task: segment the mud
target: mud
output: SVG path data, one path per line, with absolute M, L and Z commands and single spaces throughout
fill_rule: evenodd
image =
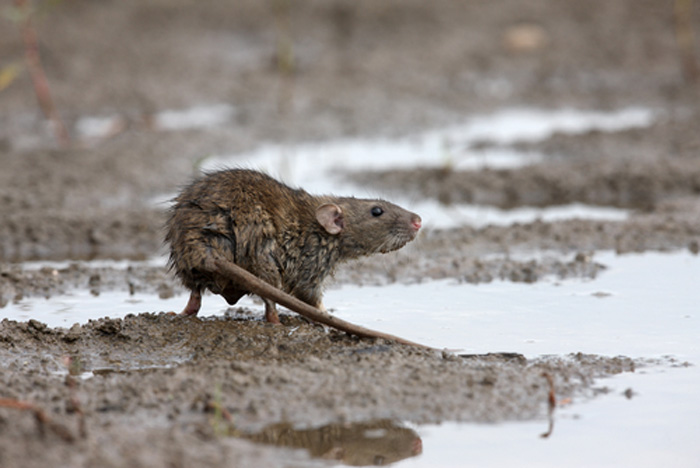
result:
M 305 322 L 296 317 L 282 316 L 284 327 L 253 321 L 244 316 L 202 320 L 171 315 L 141 313 L 121 320 L 101 319 L 67 329 L 52 329 L 34 320 L 22 324 L 6 320 L 0 322 L 3 397 L 27 400 L 44 409 L 72 437 L 70 444 L 45 428 L 43 437 L 31 414 L 3 409 L 0 424 L 3 434 L 2 466 L 10 466 L 38 446 L 29 466 L 44 466 L 60 455 L 65 466 L 122 465 L 146 466 L 153 459 L 166 464 L 171 457 L 181 457 L 183 462 L 196 461 L 207 451 L 223 453 L 232 446 L 246 455 L 223 459 L 232 465 L 259 456 L 257 447 L 230 440 L 231 436 L 268 443 L 281 423 L 309 430 L 332 423 L 365 423 L 375 420 L 430 422 L 449 420 L 485 422 L 543 417 L 550 388 L 543 373 L 552 375 L 558 398 L 583 397 L 602 390 L 592 386 L 596 377 L 632 371 L 641 363 L 624 357 L 606 358 L 579 354 L 530 360 L 514 354 L 458 355 L 358 339 Z M 103 450 L 94 445 L 107 436 L 114 450 Z M 149 448 L 148 457 L 141 446 L 147 439 L 164 445 Z M 362 451 L 347 450 L 340 455 L 362 458 Z M 380 451 L 374 454 L 389 459 L 391 454 Z M 86 434 L 80 437 L 81 420 Z M 294 460 L 281 466 L 296 466 Z M 170 443 L 179 446 L 174 454 Z
M 457 2 L 369 1 L 239 2 L 94 2 L 75 0 L 43 8 L 35 23 L 54 99 L 74 139 L 69 148 L 58 147 L 37 107 L 28 74 L 23 69 L 0 93 L 0 306 L 22 298 L 58 295 L 74 290 L 149 292 L 168 297 L 183 291 L 161 264 L 141 261 L 161 257 L 165 204 L 156 202 L 188 182 L 206 156 L 250 150 L 262 142 L 289 143 L 357 136 L 397 136 L 462 121 L 472 115 L 507 107 L 611 109 L 636 105 L 653 109 L 657 118 L 650 128 L 574 135 L 557 134 L 542 142 L 512 142 L 514 148 L 543 153 L 543 162 L 517 169 L 460 171 L 450 168 L 349 174 L 353 181 L 368 187 L 449 204 L 467 202 L 509 208 L 579 203 L 627 208 L 632 213 L 626 221 L 573 220 L 437 230 L 426 226 L 423 235 L 402 252 L 355 263 L 336 272 L 335 283 L 381 284 L 443 277 L 478 283 L 495 279 L 534 282 L 547 276 L 591 278 L 605 270 L 594 251 L 700 250 L 699 84 L 681 69 L 671 4 L 650 0 Z M 46 423 L 38 426 L 31 412 L 0 407 L 0 466 L 308 466 L 328 464 L 324 459 L 390 461 L 417 451 L 416 439 L 399 422 L 492 421 L 539 418 L 546 424 L 548 388 L 543 372 L 553 377 L 558 397 L 588 398 L 605 384 L 595 380 L 643 364 L 626 358 L 573 355 L 530 360 L 506 354 L 457 356 L 356 339 L 284 315 L 285 328 L 257 322 L 245 310 L 217 319 L 187 319 L 137 309 L 123 320 L 100 319 L 110 311 L 95 310 L 95 321 L 66 330 L 49 328 L 38 322 L 0 322 L 0 397 L 30 401 L 72 436 L 69 443 Z M 287 427 L 327 434 L 349 431 L 349 423 L 366 424 L 360 431 L 399 435 L 392 448 L 360 454 L 339 443 L 309 453 L 255 444 L 249 440 L 282 439 Z M 226 102 L 233 110 L 229 119 L 211 126 L 173 129 L 158 123 L 160 112 Z M 15 24 L 3 17 L 0 29 L 0 66 L 22 62 L 22 42 Z M 110 127 L 96 135 L 84 135 L 85 118 L 105 117 Z M 90 259 L 130 260 L 129 267 L 83 263 Z M 319 436 L 307 431 L 295 437 L 305 443 Z M 23 263 L 31 260 L 62 262 L 36 267 Z M 694 26 L 700 27 L 700 4 L 695 2 Z M 483 141 L 475 149 L 498 144 Z

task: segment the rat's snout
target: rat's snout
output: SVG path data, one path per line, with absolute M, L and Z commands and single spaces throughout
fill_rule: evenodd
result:
M 414 214 L 411 218 L 410 222 L 412 227 L 415 231 L 417 231 L 421 228 L 422 224 L 422 221 L 419 215 Z

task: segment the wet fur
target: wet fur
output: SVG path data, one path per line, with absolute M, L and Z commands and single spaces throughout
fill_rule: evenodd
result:
M 223 296 L 229 304 L 234 304 L 248 291 L 224 275 L 208 272 L 203 266 L 213 252 L 310 305 L 320 306 L 323 282 L 339 262 L 375 253 L 392 251 L 400 248 L 415 237 L 420 221 L 418 216 L 386 201 L 311 195 L 303 190 L 291 188 L 262 173 L 250 170 L 232 169 L 209 174 L 185 188 L 176 199 L 167 224 L 166 242 L 170 244 L 170 266 L 192 292 L 200 292 L 206 289 Z M 343 212 L 343 229 L 339 234 L 332 235 L 317 221 L 316 212 L 318 207 L 329 203 L 337 205 Z M 378 206 L 385 212 L 379 217 L 372 216 L 371 209 Z

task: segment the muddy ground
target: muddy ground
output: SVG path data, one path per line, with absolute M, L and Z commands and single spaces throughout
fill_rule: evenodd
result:
M 448 168 L 351 175 L 353 179 L 373 188 L 451 203 L 468 201 L 506 208 L 582 203 L 632 209 L 628 221 L 578 220 L 439 230 L 426 226 L 420 238 L 397 254 L 360 261 L 337 272 L 336 283 L 380 283 L 450 277 L 473 282 L 497 279 L 534 282 L 547 275 L 593 277 L 605 269 L 592 255 L 595 251 L 700 250 L 699 83 L 682 70 L 671 1 L 643 0 L 595 1 L 330 1 L 202 2 L 74 1 L 51 3 L 35 18 L 44 63 L 56 104 L 74 138 L 70 147 L 58 147 L 36 105 L 28 73 L 23 69 L 0 94 L 0 307 L 23 297 L 57 295 L 73 289 L 147 291 L 168 297 L 183 291 L 163 267 L 137 261 L 128 269 L 79 263 L 89 259 L 145 260 L 162 254 L 164 207 L 151 200 L 176 190 L 196 174 L 199 161 L 212 154 L 240 152 L 265 141 L 286 143 L 350 136 L 404 135 L 505 107 L 611 109 L 642 105 L 658 112 L 651 128 L 555 136 L 541 143 L 514 142 L 514 147 L 544 152 L 545 162 L 519 169 L 461 172 Z M 353 463 L 394 461 L 420 451 L 416 433 L 393 422 L 490 421 L 539 418 L 545 431 L 550 375 L 560 398 L 592 397 L 605 384 L 594 379 L 631 370 L 645 362 L 622 358 L 573 355 L 529 360 L 517 355 L 462 356 L 356 339 L 285 316 L 285 328 L 263 324 L 245 310 L 217 319 L 181 318 L 139 309 L 123 320 L 106 320 L 109 310 L 95 310 L 95 321 L 69 330 L 47 328 L 39 322 L 0 322 L 0 398 L 17 398 L 40 407 L 52 422 L 37 426 L 32 412 L 0 407 L 0 466 L 306 466 L 325 463 L 306 454 L 254 444 L 247 439 L 276 440 L 282 445 L 314 445 L 314 455 Z M 175 131 L 157 126 L 156 113 L 214 103 L 230 103 L 235 115 L 228 124 Z M 0 26 L 0 67 L 22 63 L 22 41 L 10 14 Z M 81 117 L 109 117 L 113 128 L 98 137 L 80 137 Z M 380 447 L 359 443 L 346 433 L 353 431 L 388 434 Z M 23 262 L 34 260 L 68 261 L 67 266 L 28 268 Z M 316 443 L 344 433 L 345 445 Z M 695 1 L 694 27 L 700 26 L 700 5 Z M 310 430 L 289 435 L 289 425 Z

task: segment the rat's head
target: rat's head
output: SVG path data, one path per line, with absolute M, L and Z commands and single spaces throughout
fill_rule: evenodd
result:
M 351 258 L 378 253 L 385 253 L 399 249 L 415 238 L 421 226 L 421 217 L 387 201 L 350 198 L 335 198 L 328 200 L 316 208 L 316 219 L 327 233 L 338 238 L 344 257 Z

